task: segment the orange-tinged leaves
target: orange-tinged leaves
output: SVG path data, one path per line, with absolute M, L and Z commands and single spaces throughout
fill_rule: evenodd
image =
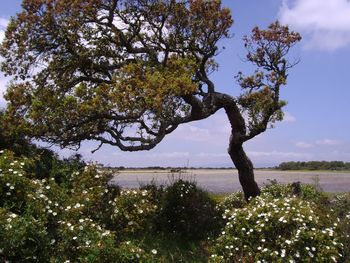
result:
M 149 108 L 162 113 L 163 108 L 168 106 L 164 104 L 169 102 L 174 98 L 197 92 L 197 86 L 193 79 L 195 71 L 195 63 L 190 59 L 172 57 L 168 59 L 168 64 L 165 66 L 152 67 L 142 62 L 129 64 L 121 69 L 119 73 L 115 77 L 115 82 L 112 94 L 112 99 L 118 106 L 121 111 L 126 110 L 129 108 Z

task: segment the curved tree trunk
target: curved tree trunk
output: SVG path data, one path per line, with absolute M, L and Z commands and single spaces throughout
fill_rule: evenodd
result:
M 260 189 L 255 181 L 254 176 L 253 164 L 247 156 L 243 148 L 242 143 L 235 143 L 231 136 L 228 152 L 234 164 L 238 171 L 240 184 L 241 184 L 246 200 L 252 197 L 258 196 L 260 193 Z

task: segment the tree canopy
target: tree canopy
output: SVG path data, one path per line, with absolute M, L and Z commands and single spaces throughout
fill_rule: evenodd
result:
M 229 30 L 233 22 L 229 8 L 222 7 L 221 1 L 191 0 L 67 0 L 24 0 L 22 4 L 23 10 L 10 21 L 0 52 L 3 59 L 0 69 L 14 78 L 8 87 L 6 97 L 9 102 L 7 112 L 16 118 L 25 120 L 23 128 L 28 129 L 33 137 L 65 147 L 79 147 L 82 140 L 94 140 L 116 146 L 125 151 L 149 150 L 156 146 L 165 136 L 173 131 L 181 124 L 207 118 L 220 109 L 225 109 L 232 128 L 232 134 L 230 142 L 231 156 L 237 168 L 241 166 L 238 162 L 246 157 L 237 146 L 263 132 L 276 121 L 283 119 L 282 107 L 286 104 L 279 98 L 280 88 L 287 83 L 288 69 L 296 64 L 287 60 L 286 56 L 292 46 L 301 39 L 300 35 L 275 22 L 265 30 L 254 28 L 251 35 L 244 39 L 247 55 L 246 59 L 258 67 L 251 77 L 239 72 L 237 79 L 242 91 L 240 96 L 236 97 L 218 91 L 209 74 L 218 67 L 215 57 L 220 53 L 218 43 L 221 39 L 230 37 Z

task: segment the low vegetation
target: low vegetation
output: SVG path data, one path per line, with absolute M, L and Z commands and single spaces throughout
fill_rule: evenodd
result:
M 275 168 L 282 170 L 338 170 L 350 170 L 350 164 L 349 162 L 337 161 L 310 161 L 308 162 L 284 162 L 282 163 L 278 166 Z
M 166 187 L 153 184 L 145 185 L 138 189 L 122 189 L 109 185 L 110 175 L 98 169 L 93 165 L 84 164 L 78 156 L 61 161 L 54 155 L 46 159 L 46 166 L 38 166 L 37 160 L 44 162 L 41 157 L 18 155 L 8 149 L 0 152 L 0 262 L 9 262 L 265 262 L 345 262 L 349 260 L 350 194 L 330 196 L 308 185 L 281 185 L 273 182 L 262 189 L 262 194 L 247 203 L 242 192 L 237 192 L 223 198 L 212 195 L 198 188 L 195 183 L 178 179 Z

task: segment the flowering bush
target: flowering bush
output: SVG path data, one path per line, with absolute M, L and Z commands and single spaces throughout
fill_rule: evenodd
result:
M 154 201 L 153 196 L 151 192 L 147 190 L 123 190 L 118 197 L 114 198 L 112 202 L 114 208 L 113 213 L 111 217 L 111 222 L 116 230 L 121 234 L 136 234 L 140 232 L 150 231 L 152 228 L 155 216 L 157 212 L 158 208 L 157 204 Z
M 30 173 L 31 169 L 27 169 L 32 163 L 31 159 L 21 157 L 17 159 L 11 151 L 0 151 L 0 260 L 18 262 L 116 262 L 137 262 L 139 258 L 146 259 L 154 254 L 150 252 L 146 253 L 135 246 L 118 246 L 116 239 L 117 234 L 110 230 L 111 220 L 115 206 L 112 201 L 119 195 L 120 189 L 108 186 L 109 175 L 97 170 L 95 166 L 90 165 L 79 171 L 74 171 L 70 176 L 66 176 L 68 181 L 61 183 L 56 182 L 56 177 L 37 179 L 35 173 Z M 135 257 L 133 261 L 128 261 L 131 257 Z
M 184 239 L 193 240 L 199 239 L 207 236 L 212 232 L 216 230 L 219 225 L 216 220 L 221 217 L 216 209 L 216 203 L 209 197 L 208 193 L 198 188 L 195 183 L 186 181 L 180 179 L 166 188 L 161 201 L 161 209 L 159 219 L 160 228 L 167 233 L 172 233 L 179 236 Z
M 337 223 L 332 223 L 328 217 L 322 217 L 316 213 L 316 209 L 314 204 L 310 202 L 302 200 L 296 197 L 290 197 L 274 198 L 270 193 L 265 193 L 251 201 L 245 208 L 226 210 L 223 216 L 227 221 L 226 225 L 221 234 L 216 240 L 211 258 L 211 262 L 236 262 L 238 261 L 247 262 L 324 262 L 337 261 L 343 257 L 343 244 L 340 242 L 341 236 L 337 227 Z
M 70 260 L 73 262 L 105 262 L 112 256 L 116 257 L 117 252 L 114 240 L 115 240 L 115 234 L 110 231 L 104 229 L 94 221 L 88 218 L 82 218 L 77 221 L 58 221 L 59 225 L 57 229 L 57 240 L 53 239 L 50 243 L 55 244 L 57 259 L 62 262 L 66 260 Z
M 268 184 L 261 188 L 262 193 L 268 193 L 274 197 L 279 198 L 289 196 L 297 196 L 305 200 L 309 200 L 319 204 L 324 205 L 328 200 L 328 196 L 323 192 L 318 189 L 317 186 L 306 184 L 301 184 L 298 182 L 287 184 L 280 184 L 275 180 L 271 180 L 269 184 Z
M 242 208 L 247 204 L 242 191 L 237 191 L 224 198 L 218 205 L 217 208 L 222 211 L 229 210 L 237 208 Z
M 6 209 L 0 207 L 0 262 L 46 262 L 49 255 L 50 248 L 49 245 L 50 243 L 49 234 L 44 223 L 28 215 L 19 216 L 18 214 L 13 213 Z
M 339 224 L 338 222 L 339 227 L 344 235 L 344 239 L 343 242 L 345 245 L 345 255 L 348 260 L 350 259 L 350 193 L 345 193 L 347 194 L 339 194 L 333 197 L 331 201 L 330 212 L 338 218 L 339 218 Z
M 119 195 L 120 191 L 119 187 L 110 187 L 108 183 L 110 175 L 100 171 L 94 165 L 86 165 L 82 171 L 75 172 L 71 175 L 69 188 L 65 188 L 68 193 L 69 197 L 64 207 L 64 219 L 69 220 L 78 220 L 82 218 L 90 218 L 98 222 L 105 227 L 109 228 L 112 227 L 111 218 L 114 208 L 112 201 L 115 197 Z
M 233 194 L 216 207 L 214 202 L 207 193 L 197 188 L 195 183 L 179 180 L 166 188 L 151 185 L 139 190 L 122 190 L 108 185 L 110 176 L 91 165 L 81 166 L 75 162 L 55 171 L 50 170 L 48 175 L 36 174 L 37 169 L 31 169 L 32 164 L 37 165 L 30 157 L 16 157 L 11 151 L 0 151 L 0 262 L 25 262 L 166 262 L 178 259 L 192 260 L 206 254 L 198 244 L 212 234 L 218 236 L 212 247 L 213 255 L 210 260 L 214 262 L 253 261 L 260 262 L 325 262 L 345 260 L 349 258 L 350 208 L 348 195 L 335 196 L 331 203 L 328 196 L 318 191 L 313 187 L 301 185 L 298 196 L 292 196 L 295 189 L 290 185 L 283 186 L 276 184 L 272 184 L 262 189 L 262 195 L 247 203 L 241 191 Z M 181 238 L 180 243 L 196 244 L 198 254 L 192 254 L 193 249 L 188 247 L 188 258 L 178 247 L 178 243 L 172 243 L 174 249 L 167 253 L 168 246 L 161 244 L 167 240 L 169 233 Z M 329 211 L 333 214 L 327 217 L 325 211 Z M 187 242 L 196 239 L 196 243 Z

